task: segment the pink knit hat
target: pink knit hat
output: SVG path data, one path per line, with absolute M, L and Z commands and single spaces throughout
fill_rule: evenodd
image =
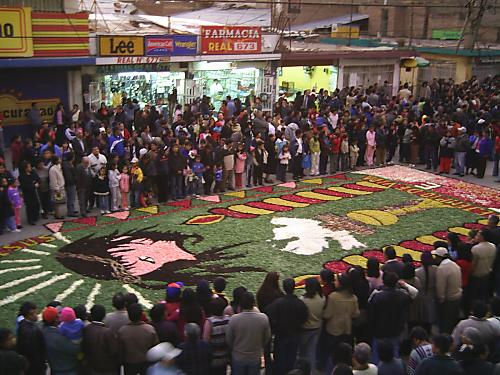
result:
M 74 310 L 70 307 L 64 307 L 61 312 L 60 315 L 60 320 L 63 322 L 71 322 L 75 320 L 76 318 L 76 316 Z

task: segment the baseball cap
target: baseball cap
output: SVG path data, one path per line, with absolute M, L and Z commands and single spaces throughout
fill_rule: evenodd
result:
M 150 362 L 156 362 L 164 360 L 170 360 L 179 356 L 182 352 L 182 350 L 175 347 L 170 343 L 164 342 L 157 345 L 150 349 L 147 353 L 147 360 Z
M 431 254 L 437 256 L 445 258 L 448 254 L 448 250 L 446 248 L 442 247 L 438 247 L 438 248 L 432 251 Z
M 131 163 L 138 163 L 138 160 L 135 156 L 133 159 L 132 157 Z

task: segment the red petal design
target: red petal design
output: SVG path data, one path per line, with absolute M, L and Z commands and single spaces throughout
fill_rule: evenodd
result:
M 253 214 L 243 213 L 230 210 L 226 208 L 214 208 L 208 211 L 214 214 L 223 215 L 229 217 L 243 219 L 248 219 L 257 217 L 257 215 Z

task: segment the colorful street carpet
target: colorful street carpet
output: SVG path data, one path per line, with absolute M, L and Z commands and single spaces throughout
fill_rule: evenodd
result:
M 434 241 L 446 239 L 447 232 L 456 232 L 463 240 L 470 230 L 484 228 L 487 216 L 500 210 L 500 196 L 497 190 L 398 166 L 392 166 L 274 185 L 184 200 L 96 217 L 46 224 L 51 233 L 0 247 L 0 326 L 12 327 L 20 303 L 29 299 L 44 307 L 49 301 L 57 300 L 68 306 L 102 304 L 111 310 L 111 297 L 118 291 L 135 293 L 146 309 L 163 299 L 166 283 L 179 281 L 193 287 L 199 279 L 212 280 L 221 275 L 228 280 L 228 294 L 235 286 L 244 285 L 255 292 L 267 271 L 279 271 L 283 277 L 295 277 L 299 284 L 304 278 L 318 274 L 322 267 L 341 272 L 352 265 L 366 266 L 368 256 L 383 260 L 382 251 L 385 246 L 393 245 L 399 257 L 408 252 L 417 263 L 422 253 L 431 250 Z

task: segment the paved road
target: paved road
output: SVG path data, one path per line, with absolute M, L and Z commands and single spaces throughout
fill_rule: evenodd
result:
M 20 233 L 12 233 L 4 232 L 4 234 L 0 236 L 0 245 L 4 245 L 28 238 L 45 234 L 50 234 L 51 232 L 42 225 L 54 221 L 54 219 L 52 218 L 47 220 L 40 220 L 38 225 L 34 226 L 27 224 L 23 227 Z M 460 178 L 461 180 L 481 185 L 497 189 L 500 191 L 500 183 L 498 183 L 498 177 L 491 177 L 492 171 L 493 163 L 489 162 L 487 168 L 484 179 L 479 179 L 470 175 Z M 99 210 L 95 209 L 90 215 L 98 215 Z M 23 209 L 23 223 L 25 223 L 25 213 Z M 419 166 L 419 170 L 425 170 L 424 166 Z M 75 219 L 73 218 L 68 218 L 67 220 Z M 289 180 L 291 180 L 291 176 L 289 176 Z M 450 176 L 454 178 L 458 176 Z M 77 203 L 74 207 L 78 207 Z

